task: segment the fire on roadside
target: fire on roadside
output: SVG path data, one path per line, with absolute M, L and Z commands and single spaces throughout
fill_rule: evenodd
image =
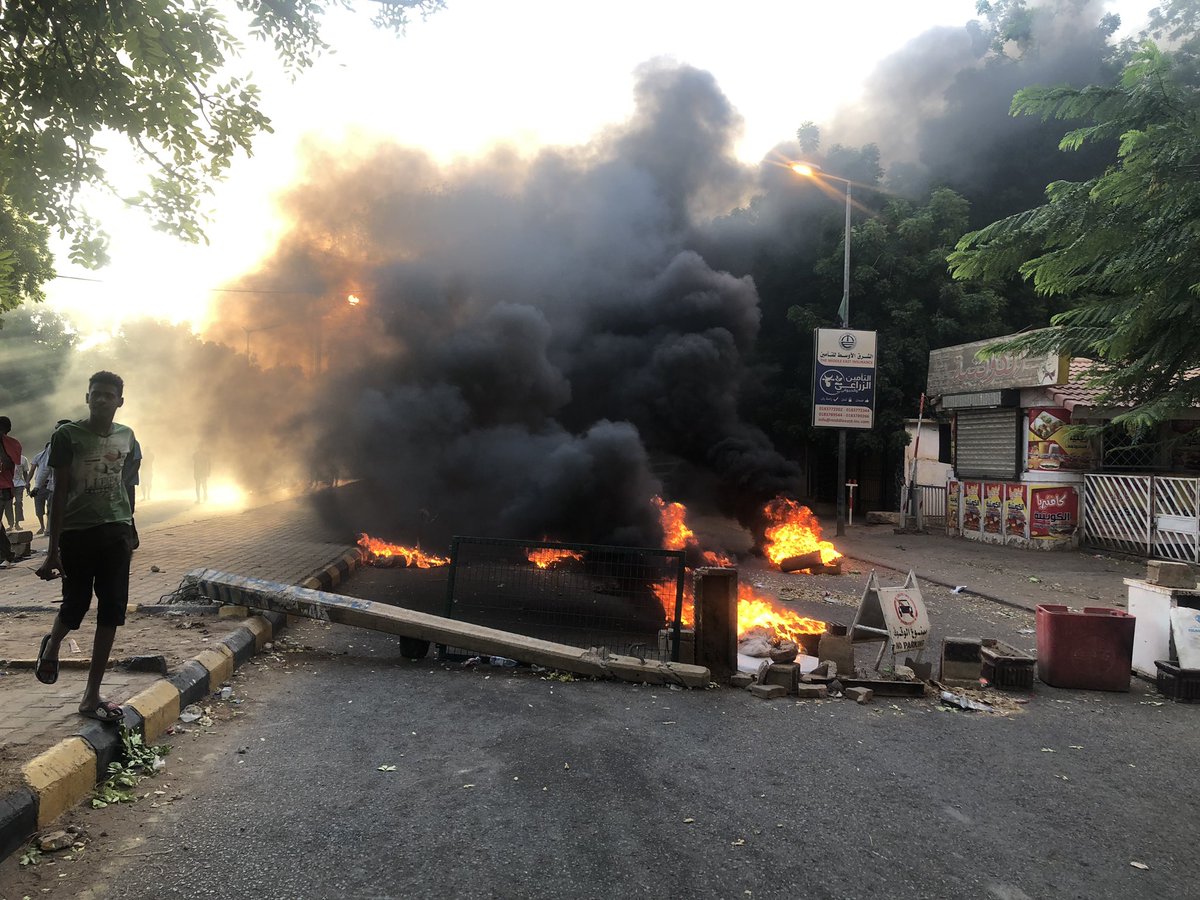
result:
M 398 564 L 401 559 L 405 567 L 422 568 L 432 568 L 449 564 L 448 559 L 425 553 L 418 547 L 409 547 L 389 543 L 364 533 L 359 536 L 358 545 L 370 555 L 372 564 Z
M 752 630 L 761 629 L 775 637 L 799 643 L 798 634 L 818 634 L 825 631 L 826 623 L 820 620 L 804 617 L 791 610 L 780 607 L 774 599 L 748 584 L 740 583 L 738 589 L 737 623 L 739 640 Z M 675 612 L 676 586 L 673 582 L 662 582 L 654 585 L 654 590 L 663 606 L 667 621 L 673 621 Z M 681 620 L 682 628 L 692 628 L 695 624 L 694 599 L 690 582 L 685 581 Z
M 816 516 L 806 507 L 786 497 L 777 497 L 764 508 L 763 512 L 769 524 L 764 531 L 763 551 L 767 558 L 778 567 L 783 560 L 820 550 L 821 562 L 827 565 L 843 555 L 830 542 L 822 539 L 822 531 Z
M 565 549 L 540 548 L 526 550 L 526 558 L 540 569 L 548 569 L 563 560 L 570 559 L 579 561 L 583 559 L 582 553 Z
M 663 541 L 663 549 L 672 550 L 683 550 L 689 545 L 697 542 L 694 533 L 686 524 L 686 507 L 681 503 L 664 501 L 660 496 L 655 496 L 651 499 L 659 511 L 660 520 L 664 534 Z

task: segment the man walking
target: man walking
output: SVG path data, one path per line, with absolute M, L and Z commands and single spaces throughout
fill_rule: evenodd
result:
M 22 458 L 22 449 L 19 441 L 9 435 L 11 428 L 11 420 L 6 416 L 0 416 L 0 558 L 5 562 L 13 562 L 13 557 L 5 529 L 4 520 L 12 521 L 12 505 L 14 497 L 14 476 Z
M 54 486 L 54 476 L 49 464 L 50 441 L 47 441 L 44 447 L 32 460 L 32 473 L 29 483 L 29 494 L 34 500 L 34 508 L 39 525 L 37 536 L 46 533 L 48 515 L 52 501 Z M 56 422 L 55 428 L 70 423 L 70 419 L 61 419 Z
M 135 439 L 131 429 L 114 421 L 116 410 L 124 404 L 122 378 L 103 370 L 90 377 L 86 399 L 89 417 L 62 425 L 51 436 L 49 462 L 55 476 L 47 558 L 36 573 L 45 580 L 63 575 L 63 601 L 49 634 L 42 639 L 35 670 L 36 679 L 50 685 L 58 679 L 60 644 L 69 632 L 79 628 L 95 594 L 97 605 L 97 623 L 86 689 L 78 712 L 101 722 L 121 722 L 123 708 L 100 697 L 100 687 L 118 627 L 124 624 L 127 603 L 131 552 L 131 487 L 125 484 L 124 467 L 134 453 Z

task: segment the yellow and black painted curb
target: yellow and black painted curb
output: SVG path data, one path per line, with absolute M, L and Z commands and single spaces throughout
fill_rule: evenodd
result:
M 300 587 L 317 590 L 330 591 L 347 578 L 360 566 L 366 561 L 366 551 L 356 547 L 348 550 L 330 563 L 310 575 L 298 583 Z
M 64 739 L 22 767 L 22 785 L 0 795 L 0 861 L 21 846 L 31 835 L 89 796 L 97 783 L 106 777 L 109 764 L 117 759 L 121 746 L 118 727 L 91 721 L 72 736 Z M 227 681 L 236 667 L 248 660 L 288 624 L 285 613 L 265 612 L 248 618 L 243 625 L 210 648 L 183 664 L 174 674 L 161 679 L 122 703 L 125 713 L 124 725 L 150 743 L 165 733 L 185 706 L 201 701 Z M 345 580 L 364 561 L 365 553 L 355 547 L 300 582 L 303 587 L 328 590 Z

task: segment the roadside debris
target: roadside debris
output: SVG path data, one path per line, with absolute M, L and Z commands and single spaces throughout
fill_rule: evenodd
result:
M 965 710 L 972 711 L 979 711 L 988 712 L 993 710 L 990 705 L 973 700 L 969 698 L 964 694 L 959 694 L 944 690 L 940 693 L 940 698 L 943 704 Z

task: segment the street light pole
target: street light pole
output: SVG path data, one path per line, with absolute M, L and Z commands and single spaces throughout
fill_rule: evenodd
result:
M 789 167 L 796 173 L 806 177 L 816 178 L 819 171 L 822 178 L 845 183 L 845 219 L 844 242 L 843 292 L 838 312 L 840 327 L 848 330 L 850 323 L 849 309 L 850 303 L 850 269 L 851 215 L 852 201 L 850 180 L 827 174 L 821 171 L 819 166 L 803 163 L 794 163 Z M 846 491 L 847 431 L 842 427 L 838 432 L 838 439 L 836 536 L 844 536 L 845 532 L 847 514 Z
M 851 181 L 845 180 L 845 212 L 843 294 L 839 312 L 841 328 L 849 329 L 851 220 Z M 846 524 L 846 489 L 847 433 L 845 428 L 840 428 L 838 434 L 837 501 L 836 536 L 844 536 Z

